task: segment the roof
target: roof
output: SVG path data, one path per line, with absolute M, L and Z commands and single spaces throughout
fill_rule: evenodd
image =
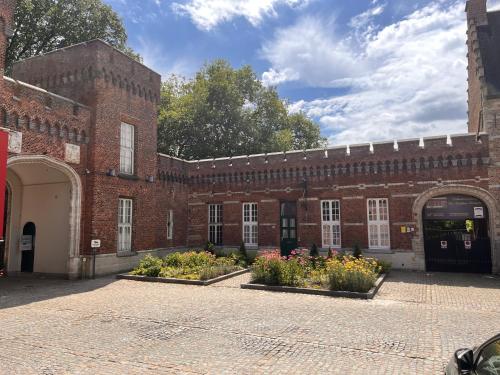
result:
M 111 49 L 127 58 L 131 61 L 149 71 L 157 76 L 161 76 L 161 75 L 141 62 L 137 61 L 118 49 L 102 39 L 97 38 L 91 40 L 82 42 L 64 47 L 58 48 L 51 51 L 16 61 L 15 63 L 23 63 L 21 62 L 37 59 L 41 57 L 56 53 L 60 53 L 60 52 L 76 48 L 84 48 L 89 45 L 94 44 L 101 44 L 107 48 Z
M 477 27 L 479 45 L 480 49 L 481 57 L 483 64 L 486 84 L 488 91 L 488 96 L 500 96 L 500 11 L 496 12 L 488 12 L 488 25 L 480 26 Z

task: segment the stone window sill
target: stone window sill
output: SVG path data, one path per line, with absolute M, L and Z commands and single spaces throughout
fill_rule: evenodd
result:
M 129 257 L 136 256 L 137 254 L 137 252 L 133 251 L 129 251 L 127 252 L 117 252 L 116 256 L 119 257 Z
M 131 180 L 135 181 L 139 180 L 139 177 L 136 175 L 132 175 L 121 173 L 119 173 L 118 176 L 119 178 L 127 180 Z

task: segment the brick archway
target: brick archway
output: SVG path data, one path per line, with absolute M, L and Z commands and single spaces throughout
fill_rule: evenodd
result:
M 423 259 L 425 258 L 424 238 L 423 227 L 423 210 L 425 205 L 430 199 L 435 197 L 454 194 L 471 196 L 479 199 L 484 202 L 488 208 L 489 230 L 491 242 L 492 262 L 492 268 L 494 273 L 500 272 L 500 256 L 498 252 L 500 248 L 500 238 L 495 229 L 499 219 L 498 207 L 496 199 L 486 190 L 481 188 L 467 185 L 460 185 L 448 185 L 431 188 L 418 196 L 414 201 L 412 210 L 414 220 L 416 223 L 415 235 L 412 241 L 412 246 L 417 256 Z
M 47 167 L 55 170 L 65 175 L 69 182 L 71 187 L 70 191 L 69 206 L 69 243 L 67 269 L 67 274 L 69 278 L 77 278 L 80 272 L 80 247 L 81 215 L 82 184 L 79 176 L 75 170 L 67 164 L 59 160 L 43 155 L 22 155 L 9 158 L 7 162 L 8 169 L 22 165 L 38 165 Z

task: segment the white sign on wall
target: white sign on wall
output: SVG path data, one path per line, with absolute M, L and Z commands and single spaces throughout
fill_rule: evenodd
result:
M 479 219 L 485 218 L 484 217 L 484 211 L 483 207 L 474 207 L 474 218 Z
M 80 147 L 81 146 L 68 143 L 66 143 L 65 150 L 65 161 L 69 163 L 78 164 L 80 163 Z
M 13 131 L 9 131 L 8 146 L 8 152 L 18 154 L 22 152 L 22 134 L 21 132 Z
M 101 240 L 97 239 L 93 240 L 91 240 L 91 248 L 100 248 L 101 246 Z

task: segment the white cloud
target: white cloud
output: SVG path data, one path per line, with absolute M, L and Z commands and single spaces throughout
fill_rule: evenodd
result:
M 169 58 L 169 54 L 165 52 L 160 43 L 158 43 L 148 38 L 138 37 L 138 45 L 136 46 L 136 50 L 142 57 L 144 61 L 144 64 L 160 74 L 161 74 L 163 81 L 173 74 L 183 77 L 192 77 L 199 68 L 201 62 L 192 60 L 188 58 L 182 58 L 173 60 Z
M 320 100 L 300 101 L 291 105 L 292 110 L 300 110 L 319 120 L 324 131 L 331 135 L 330 144 L 345 144 L 453 133 L 466 131 L 466 74 L 465 21 L 463 2 L 457 0 L 452 3 L 436 2 L 411 14 L 401 21 L 372 32 L 359 44 L 353 36 L 356 31 L 354 26 L 342 40 L 335 34 L 332 26 L 319 20 L 308 19 L 277 33 L 272 41 L 265 44 L 263 56 L 270 61 L 275 72 L 294 72 L 296 84 L 301 83 L 305 86 L 346 86 L 351 89 L 348 94 Z M 296 35 L 295 41 L 287 40 L 286 35 Z M 306 53 L 310 58 L 301 58 L 300 53 Z
M 360 62 L 360 57 L 344 41 L 335 38 L 332 28 L 333 20 L 325 24 L 320 22 L 315 18 L 307 16 L 303 18 L 295 25 L 278 31 L 273 40 L 263 45 L 261 53 L 264 58 L 271 62 L 272 68 L 261 76 L 265 85 L 274 85 L 288 81 L 301 81 L 311 86 L 320 87 L 329 87 L 342 84 L 339 80 L 343 78 L 359 75 L 364 70 L 363 63 L 359 64 L 354 62 Z
M 489 0 L 487 4 L 488 8 L 489 11 L 493 11 L 500 10 L 500 0 Z
M 230 21 L 237 17 L 244 17 L 254 26 L 258 26 L 265 17 L 273 17 L 277 16 L 276 7 L 282 5 L 292 7 L 301 7 L 308 4 L 311 0 L 210 0 L 188 0 L 183 3 L 176 2 L 172 4 L 172 9 L 176 14 L 184 16 L 189 16 L 198 28 L 207 31 L 212 29 L 221 23 Z

